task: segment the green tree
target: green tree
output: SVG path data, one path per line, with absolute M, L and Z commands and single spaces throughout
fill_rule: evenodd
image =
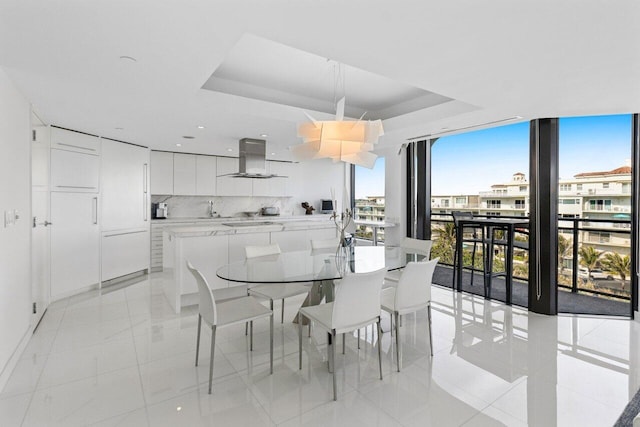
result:
M 558 237 L 558 263 L 560 267 L 560 273 L 563 273 L 565 268 L 564 265 L 564 260 L 571 254 L 573 247 L 573 241 L 564 237 L 560 234 Z
M 597 266 L 604 252 L 599 251 L 594 248 L 590 246 L 581 246 L 579 250 L 579 256 L 580 260 L 579 262 L 583 267 L 587 268 L 589 276 L 591 275 L 591 271 Z
M 437 234 L 432 250 L 431 258 L 440 257 L 440 263 L 453 264 L 453 258 L 455 243 L 455 227 L 453 223 L 444 223 L 446 224 L 438 225 L 434 230 Z
M 605 269 L 610 272 L 617 274 L 621 277 L 622 281 L 622 288 L 624 291 L 626 283 L 625 281 L 627 276 L 630 275 L 631 267 L 631 263 L 630 258 L 627 254 L 623 257 L 617 253 L 605 253 L 604 259 L 602 263 Z

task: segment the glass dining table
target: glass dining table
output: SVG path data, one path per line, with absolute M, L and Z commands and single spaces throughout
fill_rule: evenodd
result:
M 335 249 L 323 250 L 309 250 L 286 252 L 276 255 L 272 255 L 231 263 L 220 267 L 216 273 L 218 277 L 232 282 L 255 283 L 286 283 L 311 282 L 311 290 L 302 306 L 317 305 L 324 299 L 328 301 L 333 301 L 333 281 L 341 278 L 350 273 L 365 273 L 384 268 L 390 271 L 402 268 L 410 261 L 420 261 L 424 259 L 423 255 L 409 252 L 402 248 L 393 246 L 358 246 L 342 251 L 338 255 Z

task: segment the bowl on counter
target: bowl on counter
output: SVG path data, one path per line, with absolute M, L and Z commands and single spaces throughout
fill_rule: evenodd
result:
M 251 218 L 255 218 L 261 213 L 258 211 L 247 211 L 242 213 L 244 214 L 244 215 Z

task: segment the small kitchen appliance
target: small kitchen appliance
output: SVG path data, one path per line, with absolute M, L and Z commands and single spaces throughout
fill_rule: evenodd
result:
M 158 206 L 156 210 L 156 218 L 159 219 L 166 219 L 168 215 L 168 207 L 167 203 L 158 203 Z
M 264 216 L 276 216 L 280 215 L 280 212 L 278 207 L 263 207 L 261 210 L 261 215 Z

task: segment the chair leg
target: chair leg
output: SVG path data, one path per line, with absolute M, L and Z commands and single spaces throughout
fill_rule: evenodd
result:
M 283 325 L 284 319 L 284 312 L 285 300 L 283 297 L 282 301 L 281 316 L 281 322 Z
M 250 321 L 249 327 L 250 331 L 250 351 L 254 350 L 253 349 L 253 321 Z
M 303 369 L 302 368 L 302 316 L 299 312 L 298 319 L 298 328 L 299 348 L 299 370 Z
M 361 337 L 360 333 L 360 329 L 358 329 L 357 334 L 358 345 L 357 348 L 360 349 L 360 341 Z
M 209 382 L 208 393 L 211 394 L 212 392 L 212 379 L 213 375 L 214 357 L 215 342 L 216 334 L 216 327 L 214 324 L 212 327 L 211 346 L 210 363 Z
M 336 376 L 335 355 L 335 350 L 336 344 L 335 346 L 336 333 L 334 329 L 332 332 L 332 355 L 333 373 L 332 371 L 333 377 L 333 387 L 334 401 L 337 401 L 337 383 Z
M 200 314 L 198 314 L 198 321 L 197 334 L 197 338 L 196 353 L 195 366 L 198 366 L 198 362 L 199 350 L 200 342 L 201 326 L 202 318 Z
M 273 359 L 274 339 L 274 328 L 273 311 L 270 316 L 270 374 L 273 374 Z
M 332 336 L 330 332 L 327 332 L 327 348 L 328 372 L 331 373 L 333 368 L 332 363 L 331 352 L 331 348 L 334 343 L 332 341 Z
M 432 324 L 431 326 L 432 320 L 431 311 L 431 307 L 430 302 L 427 307 L 428 313 L 428 321 L 429 337 L 430 353 L 432 357 L 433 355 L 433 348 L 432 329 Z
M 312 320 L 308 319 L 308 337 L 311 337 L 311 321 Z
M 346 334 L 342 334 L 342 353 L 344 356 L 345 352 L 345 340 Z
M 378 340 L 377 345 L 378 349 L 379 367 L 380 379 L 382 380 L 383 379 L 382 368 L 381 345 L 381 340 L 382 332 L 380 322 L 380 318 L 378 318 L 377 325 Z
M 248 334 L 248 322 L 245 322 L 245 336 L 249 335 Z M 247 289 L 247 296 L 250 296 L 249 289 Z M 273 309 L 273 307 L 270 308 Z
M 395 313 L 396 325 L 395 333 L 396 335 L 396 349 L 397 367 L 397 371 L 400 372 L 401 361 L 400 357 L 400 341 L 399 320 L 399 316 L 398 312 Z

